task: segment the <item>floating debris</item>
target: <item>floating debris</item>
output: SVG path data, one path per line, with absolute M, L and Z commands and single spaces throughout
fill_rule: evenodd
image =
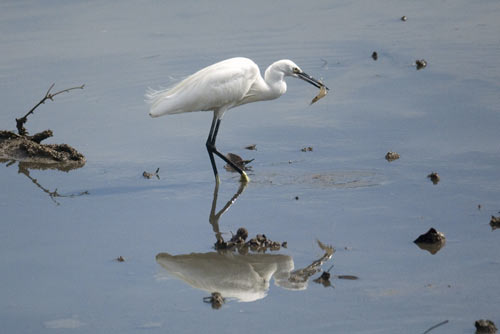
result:
M 249 160 L 245 160 L 240 156 L 236 154 L 232 153 L 228 153 L 226 156 L 228 159 L 238 167 L 244 171 L 250 171 L 252 170 L 251 166 L 247 166 L 247 163 L 248 164 L 254 160 L 254 159 Z M 227 171 L 232 172 L 238 172 L 232 168 L 228 163 L 224 167 Z
M 295 200 L 299 200 L 299 196 L 295 196 Z
M 303 152 L 309 152 L 313 151 L 313 147 L 309 146 L 307 147 L 305 147 L 300 150 Z
M 481 319 L 482 320 L 478 320 L 475 322 L 476 332 L 477 334 L 490 333 L 496 333 L 497 331 L 497 329 L 493 321 L 489 320 L 485 320 Z
M 386 160 L 390 162 L 396 160 L 400 158 L 400 155 L 398 153 L 389 151 L 389 152 L 386 153 L 385 158 Z
M 115 261 L 120 262 L 125 262 L 125 260 L 123 256 L 120 256 L 116 258 Z
M 430 228 L 428 232 L 419 236 L 414 242 L 416 244 L 422 249 L 429 251 L 432 254 L 436 254 L 445 244 L 445 237 L 443 233 L 438 231 L 434 228 Z
M 434 185 L 437 185 L 439 183 L 440 179 L 440 178 L 437 172 L 433 172 L 426 176 L 432 181 Z
M 327 95 L 327 90 L 325 86 L 321 86 L 320 90 L 317 96 L 315 96 L 312 100 L 310 104 L 312 105 L 313 104 L 322 98 Z
M 203 300 L 206 303 L 210 303 L 213 309 L 220 309 L 225 302 L 225 300 L 219 292 L 214 292 L 208 297 L 204 297 Z
M 378 53 L 375 51 L 374 51 L 371 56 L 374 61 L 376 61 L 378 58 Z
M 245 149 L 250 150 L 257 150 L 256 148 L 256 144 L 251 144 L 253 145 L 246 146 Z
M 407 17 L 406 16 L 402 16 L 400 19 L 402 20 L 400 21 L 406 22 L 407 21 Z
M 419 70 L 425 68 L 427 65 L 427 61 L 423 59 L 419 59 L 421 60 L 417 60 L 415 61 L 416 67 L 416 69 Z
M 500 216 L 497 217 L 493 216 L 492 216 L 490 221 L 490 225 L 493 231 L 494 230 L 498 228 L 500 228 Z
M 148 172 L 144 171 L 142 175 L 143 175 L 144 178 L 149 179 L 150 179 L 155 176 L 158 178 L 156 179 L 160 179 L 159 174 L 159 172 L 160 168 L 156 168 L 158 169 L 153 173 Z

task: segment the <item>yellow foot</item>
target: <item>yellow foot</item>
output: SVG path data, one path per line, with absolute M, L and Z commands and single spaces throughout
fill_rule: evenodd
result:
M 245 183 L 246 183 L 250 182 L 250 178 L 248 176 L 244 171 L 241 175 L 240 180 L 240 182 Z

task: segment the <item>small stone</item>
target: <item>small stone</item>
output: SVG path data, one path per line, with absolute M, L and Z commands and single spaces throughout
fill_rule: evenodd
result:
M 444 234 L 440 232 L 433 228 L 430 228 L 429 231 L 424 234 L 420 235 L 415 241 L 414 239 L 414 243 L 436 243 L 441 242 L 445 240 L 445 238 Z
M 406 22 L 407 21 L 407 17 L 406 16 L 402 16 L 401 19 L 401 21 Z
M 476 332 L 477 334 L 490 333 L 496 333 L 497 331 L 497 329 L 493 321 L 489 320 L 485 320 L 481 319 L 482 320 L 478 320 L 475 322 Z

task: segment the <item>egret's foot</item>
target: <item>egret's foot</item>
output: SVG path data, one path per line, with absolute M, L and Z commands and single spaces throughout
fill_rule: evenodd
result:
M 250 181 L 250 179 L 247 174 L 243 171 L 240 178 L 240 182 L 245 183 L 251 182 Z

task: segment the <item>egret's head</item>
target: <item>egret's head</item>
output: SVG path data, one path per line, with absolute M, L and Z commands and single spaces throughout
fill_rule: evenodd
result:
M 277 63 L 279 63 L 278 68 L 283 72 L 285 76 L 290 76 L 294 77 L 299 78 L 319 88 L 324 87 L 328 90 L 330 89 L 318 80 L 305 73 L 297 64 L 290 60 L 282 60 Z

